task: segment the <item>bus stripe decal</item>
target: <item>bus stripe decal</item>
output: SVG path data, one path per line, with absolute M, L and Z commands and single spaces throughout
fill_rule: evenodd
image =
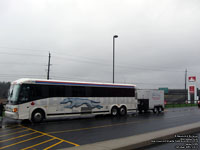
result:
M 85 83 L 80 83 L 66 82 L 61 82 L 47 81 L 37 81 L 39 80 L 35 81 L 35 83 L 42 84 L 56 84 L 60 85 L 58 84 L 63 85 L 69 85 L 84 86 L 93 86 L 108 87 L 115 87 L 130 88 L 134 88 L 135 86 L 120 85 L 116 85 L 106 84 L 99 84 Z
M 67 115 L 78 114 L 88 113 L 87 114 L 97 113 L 110 112 L 108 111 L 95 111 L 93 112 L 82 112 L 68 113 L 61 113 L 47 114 L 47 116 L 63 115 Z

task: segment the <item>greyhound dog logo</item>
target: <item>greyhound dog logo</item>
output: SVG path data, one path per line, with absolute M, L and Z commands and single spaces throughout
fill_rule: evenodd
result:
M 92 109 L 96 108 L 100 109 L 104 107 L 98 104 L 101 102 L 95 102 L 97 101 L 90 100 L 86 98 L 66 98 L 61 102 L 59 103 L 61 104 L 65 104 L 69 103 L 71 104 L 64 107 L 66 108 L 70 108 L 72 109 L 73 107 L 77 107 L 76 108 L 81 106 L 85 104 L 88 107 Z

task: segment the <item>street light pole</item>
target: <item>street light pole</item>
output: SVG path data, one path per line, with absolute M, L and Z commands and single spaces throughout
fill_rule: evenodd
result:
M 48 67 L 47 74 L 47 80 L 49 80 L 50 67 L 51 63 L 50 65 L 51 53 L 49 52 Z
M 115 67 L 115 38 L 118 38 L 118 35 L 114 35 L 113 38 L 113 84 L 114 82 L 114 74 L 115 72 L 114 73 L 115 69 L 114 71 Z

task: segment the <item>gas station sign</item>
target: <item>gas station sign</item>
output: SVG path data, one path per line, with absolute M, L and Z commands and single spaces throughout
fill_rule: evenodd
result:
M 195 90 L 195 86 L 189 86 L 189 92 L 190 94 L 194 94 Z
M 196 80 L 196 76 L 191 76 L 187 79 L 190 79 L 187 81 L 191 82 L 195 82 Z

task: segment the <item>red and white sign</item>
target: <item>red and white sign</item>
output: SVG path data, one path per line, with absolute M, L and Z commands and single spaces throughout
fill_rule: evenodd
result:
M 190 76 L 189 78 L 189 82 L 195 82 L 196 80 L 196 76 Z
M 189 93 L 193 94 L 195 91 L 195 86 L 189 86 Z

